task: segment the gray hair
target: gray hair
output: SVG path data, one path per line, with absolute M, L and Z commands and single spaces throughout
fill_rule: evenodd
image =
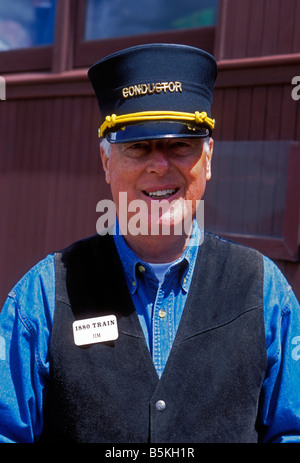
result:
M 105 138 L 103 138 L 100 143 L 100 148 L 101 146 L 106 156 L 109 157 L 111 153 L 111 143 Z

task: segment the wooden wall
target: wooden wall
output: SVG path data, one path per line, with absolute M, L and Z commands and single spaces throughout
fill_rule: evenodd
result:
M 104 197 L 109 197 L 109 192 L 104 181 L 100 161 L 97 135 L 98 109 L 93 97 L 76 95 L 68 97 L 55 96 L 47 98 L 9 99 L 0 108 L 0 152 L 6 154 L 0 156 L 0 236 L 1 274 L 0 289 L 2 301 L 7 292 L 23 273 L 46 254 L 67 245 L 73 241 L 96 233 L 96 203 Z
M 278 0 L 221 0 L 219 8 L 218 39 L 215 50 L 218 59 L 231 59 L 299 53 L 300 49 L 300 32 L 299 28 L 300 4 L 298 0 L 288 0 L 284 1 Z
M 213 107 L 217 122 L 214 139 L 225 141 L 271 141 L 285 142 L 300 141 L 300 103 L 291 98 L 291 80 L 295 75 L 299 75 L 300 55 L 300 34 L 297 20 L 300 16 L 300 3 L 296 0 L 288 0 L 284 2 L 277 0 L 225 0 L 220 2 L 218 26 L 216 32 L 215 55 L 218 60 L 219 74 Z M 290 192 L 286 202 L 286 208 L 291 201 L 295 201 L 295 208 L 286 225 L 297 236 L 296 257 L 292 259 L 287 254 L 283 256 L 275 253 L 272 257 L 283 271 L 300 298 L 300 269 L 299 260 L 300 226 L 299 195 L 300 153 L 295 156 L 297 166 L 293 174 L 293 182 L 295 182 L 294 194 Z M 259 248 L 259 239 L 247 239 L 248 243 Z M 270 226 L 276 215 L 274 212 L 265 226 Z M 266 241 L 264 251 L 268 256 L 269 246 Z M 291 183 L 291 178 L 286 178 L 288 189 Z M 243 241 L 239 235 L 238 240 Z
M 214 165 L 213 178 L 207 189 L 207 201 L 213 210 L 217 181 L 228 187 L 230 172 L 234 179 L 231 189 L 237 197 L 244 197 L 248 204 L 247 191 L 251 190 L 251 158 L 258 169 L 261 165 L 265 148 L 253 153 L 260 146 L 268 147 L 268 164 L 272 156 L 272 144 L 281 141 L 280 162 L 272 168 L 273 187 L 268 186 L 270 178 L 265 175 L 259 185 L 253 184 L 255 193 L 260 186 L 262 191 L 275 191 L 274 175 L 279 178 L 282 186 L 279 190 L 281 210 L 266 218 L 265 228 L 276 221 L 276 231 L 253 232 L 255 224 L 249 223 L 250 230 L 241 229 L 239 208 L 232 206 L 229 230 L 224 228 L 225 219 L 216 220 L 212 212 L 208 215 L 206 224 L 225 234 L 236 233 L 238 240 L 250 243 L 275 259 L 300 297 L 300 269 L 299 188 L 295 182 L 300 176 L 300 157 L 298 148 L 293 154 L 292 180 L 288 176 L 289 169 L 284 164 L 290 162 L 290 146 L 300 140 L 300 103 L 291 98 L 291 78 L 299 73 L 300 54 L 299 35 L 294 15 L 299 14 L 299 2 L 292 0 L 285 1 L 286 9 L 278 0 L 220 0 L 220 13 L 216 31 L 215 54 L 218 59 L 219 71 L 213 106 L 213 114 L 216 119 Z M 44 73 L 7 75 L 7 100 L 0 103 L 0 273 L 0 307 L 11 288 L 28 269 L 48 253 L 61 248 L 78 239 L 96 233 L 96 205 L 99 200 L 110 197 L 109 187 L 105 184 L 100 164 L 97 134 L 99 119 L 97 104 L 86 76 L 86 69 L 74 69 L 55 74 Z M 240 152 L 238 164 L 233 161 L 244 141 L 247 147 Z M 284 246 L 293 234 L 293 248 L 292 252 Z M 288 201 L 292 202 L 287 223 L 285 209 Z M 281 247 L 274 247 L 274 239 L 281 243 Z M 258 221 L 261 214 L 254 214 L 254 220 Z M 246 161 L 243 171 L 242 155 Z M 273 3 L 279 4 L 271 12 Z M 227 167 L 225 179 L 223 163 Z M 251 28 L 245 18 L 250 18 Z M 288 186 L 296 184 L 292 191 Z M 252 27 L 258 20 L 257 29 Z M 266 145 L 257 142 L 272 143 Z

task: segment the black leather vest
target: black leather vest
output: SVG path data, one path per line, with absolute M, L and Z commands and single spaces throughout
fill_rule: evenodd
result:
M 45 414 L 45 437 L 51 441 L 60 440 L 84 442 L 142 443 L 257 442 L 259 438 L 257 423 L 260 393 L 267 363 L 265 341 L 263 307 L 263 258 L 258 252 L 206 234 L 204 242 L 200 247 L 189 293 L 180 324 L 166 367 L 159 381 L 123 274 L 122 267 L 112 236 L 97 236 L 83 240 L 56 254 L 56 305 L 50 350 L 51 386 L 48 401 L 48 410 Z M 119 337 L 114 341 L 78 347 L 74 344 L 72 324 L 74 320 L 112 314 L 117 317 Z M 165 401 L 165 407 L 159 407 L 157 401 Z

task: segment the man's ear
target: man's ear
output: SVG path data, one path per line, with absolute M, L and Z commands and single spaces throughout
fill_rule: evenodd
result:
M 206 179 L 208 182 L 211 178 L 211 165 L 213 150 L 214 142 L 212 138 L 210 138 L 208 143 L 205 143 L 204 148 L 206 159 Z
M 110 158 L 106 153 L 102 146 L 100 146 L 100 154 L 103 168 L 105 175 L 105 179 L 107 184 L 110 184 L 110 173 L 109 164 Z

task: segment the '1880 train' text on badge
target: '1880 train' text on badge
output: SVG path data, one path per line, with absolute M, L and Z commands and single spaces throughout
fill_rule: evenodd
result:
M 75 321 L 73 324 L 73 329 L 74 341 L 77 346 L 112 341 L 118 339 L 118 334 L 117 319 L 113 314 L 108 316 L 104 316 Z

